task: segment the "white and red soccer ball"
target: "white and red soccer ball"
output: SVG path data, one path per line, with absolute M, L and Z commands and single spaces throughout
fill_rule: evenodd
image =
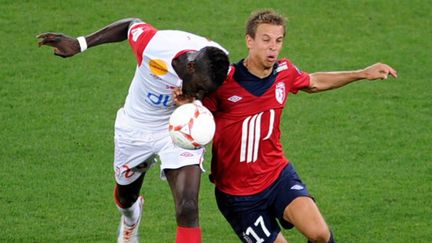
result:
M 213 138 L 215 131 L 215 122 L 212 113 L 202 105 L 194 103 L 188 103 L 177 107 L 171 115 L 169 121 L 169 132 L 174 144 L 182 148 L 189 149 L 198 149 L 210 143 Z

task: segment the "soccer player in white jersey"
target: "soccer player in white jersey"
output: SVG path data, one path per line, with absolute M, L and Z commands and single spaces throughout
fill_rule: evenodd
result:
M 54 48 L 54 54 L 63 57 L 70 57 L 97 45 L 128 40 L 137 61 L 137 67 L 124 106 L 118 110 L 115 125 L 114 169 L 116 182 L 114 191 L 115 201 L 121 214 L 118 242 L 138 242 L 138 229 L 142 214 L 143 198 L 140 193 L 145 173 L 154 162 L 156 155 L 161 159 L 161 178 L 167 179 L 174 198 L 177 224 L 176 243 L 190 243 L 201 242 L 201 232 L 198 216 L 198 196 L 204 149 L 187 150 L 174 146 L 168 134 L 168 120 L 176 105 L 201 98 L 207 93 L 214 91 L 225 80 L 228 70 L 229 62 L 226 50 L 218 44 L 205 38 L 187 32 L 171 30 L 159 30 L 137 18 L 130 18 L 117 21 L 89 35 L 74 38 L 58 33 L 44 33 L 39 35 L 39 45 L 47 45 Z

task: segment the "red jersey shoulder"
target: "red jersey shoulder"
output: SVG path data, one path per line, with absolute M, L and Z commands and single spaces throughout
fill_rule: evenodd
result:
M 306 72 L 301 71 L 299 68 L 288 59 L 287 58 L 283 58 L 278 61 L 278 66 L 276 70 L 278 73 L 278 79 L 280 80 L 284 80 L 289 83 L 288 84 L 289 88 L 289 92 L 296 94 L 298 90 L 306 88 L 309 86 L 310 78 L 309 74 Z
M 232 85 L 238 85 L 235 80 L 234 77 L 234 76 L 236 69 L 234 65 L 232 63 L 229 68 L 227 77 L 226 78 L 220 88 L 217 89 L 215 93 L 214 91 L 214 96 L 217 95 L 221 95 L 224 93 L 225 93 L 230 90 L 232 91 Z
M 231 82 L 235 79 L 233 77 L 236 69 L 235 66 L 236 65 L 231 64 L 229 67 L 228 74 L 226 80 L 225 79 L 224 84 L 227 83 Z
M 142 54 L 150 41 L 157 31 L 157 29 L 151 25 L 146 23 L 140 23 L 136 24 L 133 24 L 130 28 L 128 32 L 128 37 L 129 43 L 136 57 L 138 64 L 140 65 L 142 61 Z
M 235 93 L 243 92 L 243 88 L 241 88 L 237 81 L 234 79 L 234 75 L 236 71 L 236 68 L 234 64 L 231 64 L 229 68 L 228 74 L 227 77 L 223 83 L 220 88 L 218 88 L 216 92 L 219 99 L 223 98 L 223 97 L 227 98 L 225 96 L 230 94 Z

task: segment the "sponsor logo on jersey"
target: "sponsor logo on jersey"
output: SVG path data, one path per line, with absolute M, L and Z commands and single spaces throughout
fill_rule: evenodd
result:
M 249 163 L 251 162 L 255 162 L 258 158 L 259 147 L 261 139 L 261 121 L 263 112 L 247 117 L 242 124 L 242 135 L 241 139 L 240 158 L 240 162 L 245 162 Z
M 149 61 L 149 68 L 152 74 L 162 76 L 160 75 L 164 75 L 168 73 L 168 70 L 167 65 L 165 61 L 160 59 L 153 59 Z
M 171 95 L 165 94 L 160 94 L 156 93 L 148 92 L 145 101 L 149 104 L 155 106 L 161 106 L 166 107 L 170 106 L 171 102 Z
M 248 163 L 257 161 L 259 153 L 261 140 L 266 140 L 270 138 L 273 132 L 275 116 L 275 111 L 271 108 L 270 111 L 268 132 L 266 136 L 262 139 L 261 135 L 262 129 L 262 119 L 264 112 L 259 113 L 248 117 L 244 119 L 242 124 L 240 154 L 240 162 L 246 162 Z
M 234 103 L 239 101 L 243 98 L 242 97 L 235 95 L 230 97 L 226 100 L 228 100 Z
M 194 155 L 192 153 L 188 152 L 184 152 L 180 154 L 180 156 L 185 157 L 193 157 Z
M 305 188 L 302 186 L 297 184 L 293 186 L 289 189 L 294 190 L 302 190 Z
M 164 81 L 165 80 L 160 77 L 154 74 L 150 73 L 150 76 L 155 79 L 160 81 Z
M 278 103 L 283 104 L 283 103 L 285 99 L 285 84 L 282 82 L 280 82 L 276 84 L 275 93 L 275 97 L 278 102 Z
M 277 66 L 276 71 L 277 73 L 282 71 L 284 70 L 288 70 L 288 67 L 286 62 L 281 62 L 283 63 L 280 63 L 278 67 Z

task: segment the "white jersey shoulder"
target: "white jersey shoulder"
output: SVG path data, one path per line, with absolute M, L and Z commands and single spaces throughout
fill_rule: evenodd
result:
M 203 37 L 187 32 L 175 30 L 158 30 L 148 42 L 142 53 L 142 60 L 141 64 L 137 66 L 134 77 L 130 86 L 124 107 L 125 114 L 136 123 L 147 129 L 158 130 L 167 129 L 168 121 L 170 115 L 174 109 L 174 105 L 172 99 L 172 89 L 175 87 L 181 87 L 182 81 L 175 72 L 171 64 L 173 58 L 179 53 L 186 50 L 198 50 L 207 46 L 214 46 L 223 50 L 228 53 L 223 47 L 218 44 Z M 132 38 L 141 33 L 137 32 L 132 34 Z

